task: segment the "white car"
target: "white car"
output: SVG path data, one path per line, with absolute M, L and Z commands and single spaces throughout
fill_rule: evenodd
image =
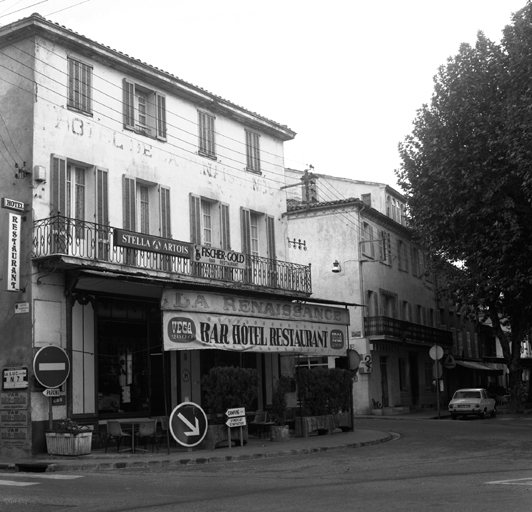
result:
M 496 417 L 496 402 L 484 388 L 465 388 L 456 391 L 448 405 L 448 409 L 451 414 L 451 418 L 454 420 L 461 416 L 473 415 L 485 418 L 489 416 Z

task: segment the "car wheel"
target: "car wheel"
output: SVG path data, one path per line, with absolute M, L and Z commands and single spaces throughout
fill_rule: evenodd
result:
M 483 419 L 487 419 L 488 417 L 488 413 L 487 409 L 484 409 L 481 414 L 480 417 Z
M 491 417 L 493 418 L 496 417 L 497 412 L 496 409 L 495 407 L 491 413 Z
M 456 414 L 451 414 L 451 418 L 452 420 L 456 420 L 458 417 L 458 415 Z

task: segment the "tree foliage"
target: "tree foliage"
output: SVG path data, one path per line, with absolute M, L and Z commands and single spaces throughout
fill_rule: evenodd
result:
M 440 67 L 434 79 L 434 91 L 430 103 L 422 106 L 415 119 L 413 131 L 399 147 L 402 162 L 396 176 L 407 197 L 411 225 L 421 241 L 445 270 L 460 268 L 461 272 L 447 271 L 447 291 L 453 300 L 473 311 L 486 312 L 500 340 L 513 387 L 520 384 L 520 368 L 519 363 L 521 343 L 532 326 L 532 7 L 529 3 L 512 17 L 512 24 L 505 28 L 501 42 L 497 45 L 479 32 L 474 46 L 462 43 L 457 54 Z

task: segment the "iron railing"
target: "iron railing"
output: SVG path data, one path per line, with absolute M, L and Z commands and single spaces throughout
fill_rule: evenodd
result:
M 452 346 L 453 342 L 452 332 L 445 330 L 383 316 L 376 317 L 367 317 L 364 319 L 365 331 L 366 336 L 378 336 L 395 338 L 403 342 L 411 342 L 432 345 L 436 344 L 448 346 Z
M 244 264 L 239 267 L 234 267 L 213 263 L 195 262 L 186 258 L 114 245 L 114 234 L 115 228 L 61 216 L 50 217 L 34 222 L 33 239 L 33 257 L 40 258 L 61 255 L 89 260 L 101 264 L 109 263 L 142 269 L 194 277 L 204 280 L 215 280 L 310 294 L 312 290 L 311 281 L 311 267 L 247 254 L 244 255 Z

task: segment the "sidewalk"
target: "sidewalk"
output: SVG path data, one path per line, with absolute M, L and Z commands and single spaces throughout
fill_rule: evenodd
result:
M 313 453 L 366 446 L 386 442 L 394 439 L 394 435 L 384 431 L 357 429 L 357 419 L 395 419 L 426 420 L 439 418 L 436 410 L 428 410 L 406 414 L 396 414 L 388 416 L 355 416 L 355 428 L 353 432 L 336 432 L 331 435 L 312 435 L 306 438 L 291 437 L 287 442 L 272 442 L 268 439 L 261 439 L 250 436 L 246 445 L 220 448 L 214 450 L 190 449 L 172 444 L 168 453 L 165 443 L 160 447 L 159 452 L 151 453 L 151 445 L 148 452 L 126 453 L 117 453 L 115 445 L 110 446 L 106 454 L 103 449 L 94 450 L 88 455 L 72 457 L 43 454 L 27 459 L 0 461 L 0 470 L 26 471 L 30 472 L 77 471 L 97 471 L 130 468 L 144 468 L 201 464 L 303 455 Z M 440 417 L 445 417 L 441 412 Z
M 355 430 L 351 432 L 340 432 L 329 435 L 313 435 L 306 438 L 291 438 L 285 442 L 272 442 L 268 439 L 261 439 L 250 436 L 245 446 L 224 447 L 213 450 L 177 447 L 172 443 L 169 454 L 165 444 L 152 454 L 151 445 L 148 445 L 149 452 L 117 453 L 115 445 L 110 446 L 106 454 L 103 449 L 93 450 L 89 455 L 79 456 L 58 456 L 43 454 L 27 459 L 0 461 L 0 470 L 6 470 L 36 472 L 95 471 L 131 468 L 144 468 L 201 464 L 303 455 L 312 453 L 371 445 L 393 440 L 393 435 L 387 432 L 356 429 L 355 419 Z

